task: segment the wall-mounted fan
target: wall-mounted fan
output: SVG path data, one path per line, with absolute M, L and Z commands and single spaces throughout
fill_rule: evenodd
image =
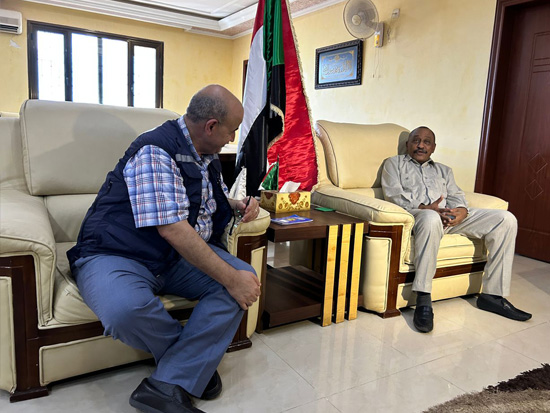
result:
M 350 34 L 355 37 L 361 39 L 365 39 L 371 37 L 376 31 L 378 27 L 378 13 L 374 4 L 369 0 L 349 0 L 344 8 L 343 17 L 345 26 Z

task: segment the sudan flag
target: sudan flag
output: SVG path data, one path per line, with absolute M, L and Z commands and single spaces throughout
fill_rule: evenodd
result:
M 317 168 L 312 126 L 303 86 L 300 68 L 293 31 L 286 0 L 259 0 L 252 37 L 243 101 L 244 117 L 241 125 L 236 168 L 237 179 L 231 195 L 236 198 L 242 198 L 245 194 L 243 188 L 237 188 L 239 182 L 246 180 L 246 194 L 257 195 L 268 164 L 279 162 L 278 187 L 287 181 L 299 182 L 301 190 L 310 190 L 317 183 Z

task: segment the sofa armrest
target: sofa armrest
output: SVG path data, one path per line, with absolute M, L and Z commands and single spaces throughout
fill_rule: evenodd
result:
M 265 281 L 265 271 L 267 256 L 267 237 L 264 235 L 271 222 L 270 213 L 260 207 L 258 216 L 255 220 L 245 223 L 241 222 L 234 228 L 231 221 L 227 226 L 222 239 L 228 251 L 233 255 L 245 260 L 251 264 L 263 284 Z M 259 299 L 247 310 L 247 323 L 245 333 L 246 337 L 250 337 L 256 328 L 261 311 L 262 311 Z M 243 239 L 245 247 L 239 251 L 240 239 Z M 264 293 L 263 286 L 262 288 L 262 295 Z
M 312 203 L 318 205 L 325 206 L 350 215 L 358 217 L 370 222 L 385 223 L 392 223 L 401 224 L 410 229 L 414 223 L 414 217 L 404 209 L 390 202 L 349 190 L 339 188 L 331 184 L 327 184 L 318 187 L 312 195 Z
M 502 199 L 494 196 L 472 192 L 465 192 L 465 196 L 469 207 L 476 208 L 491 209 L 495 209 L 508 210 L 508 203 Z
M 371 224 L 376 224 L 384 226 L 402 226 L 399 259 L 400 266 L 404 261 L 404 259 L 410 248 L 410 243 L 412 231 L 414 224 L 414 217 L 404 209 L 399 206 L 392 203 L 360 192 L 374 192 L 374 190 L 362 189 L 353 190 L 339 188 L 331 184 L 325 184 L 319 186 L 312 195 L 312 203 L 318 205 L 335 209 L 335 210 L 363 219 Z
M 41 197 L 32 196 L 24 192 L 13 189 L 1 189 L 0 195 L 0 256 L 5 257 L 14 256 L 31 255 L 34 260 L 36 279 L 38 318 L 40 324 L 44 325 L 52 317 L 52 298 L 56 257 L 55 252 L 55 242 L 53 233 L 46 208 Z
M 240 222 L 232 231 L 232 222 L 229 223 L 225 229 L 225 232 L 222 238 L 223 243 L 232 255 L 237 256 L 238 238 L 246 236 L 253 236 L 260 235 L 265 233 L 270 224 L 270 213 L 260 207 L 258 217 L 254 220 L 246 223 Z

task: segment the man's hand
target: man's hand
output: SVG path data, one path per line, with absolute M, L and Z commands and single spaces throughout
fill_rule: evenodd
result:
M 237 276 L 233 277 L 230 283 L 226 287 L 231 296 L 236 300 L 243 310 L 247 310 L 257 300 L 261 293 L 260 286 L 260 282 L 256 276 L 252 273 L 244 270 L 239 270 Z
M 459 207 L 457 208 L 449 209 L 441 214 L 444 218 L 444 225 L 452 227 L 459 224 L 467 217 L 468 213 L 467 209 L 463 207 Z M 449 216 L 454 216 L 455 218 L 453 219 Z
M 437 200 L 430 204 L 426 205 L 420 204 L 418 208 L 421 209 L 429 209 L 433 210 L 439 214 L 444 227 L 457 225 L 459 222 L 455 224 L 451 225 L 451 222 L 454 222 L 449 215 L 453 215 L 456 216 L 451 209 L 447 208 L 439 208 L 439 203 L 444 199 L 441 195 Z M 464 219 L 465 215 L 464 217 L 461 219 Z
M 260 282 L 256 276 L 251 272 L 243 270 L 237 270 L 219 257 L 186 220 L 183 220 L 175 223 L 156 227 L 160 235 L 177 250 L 179 254 L 191 264 L 223 285 L 224 285 L 230 294 L 244 310 L 245 310 L 256 301 L 260 294 Z
M 440 209 L 439 207 L 439 203 L 443 200 L 443 196 L 440 196 L 437 200 L 432 203 L 428 205 L 421 204 L 417 207 L 420 209 L 431 209 L 437 212 L 440 212 L 445 210 L 447 209 Z
M 243 199 L 244 200 L 237 201 L 236 205 L 236 209 L 240 212 L 243 217 L 242 222 L 249 222 L 254 220 L 258 216 L 259 210 L 259 203 L 254 197 L 250 196 Z

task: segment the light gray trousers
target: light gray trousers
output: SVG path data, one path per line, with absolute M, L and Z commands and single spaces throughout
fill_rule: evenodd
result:
M 439 214 L 433 210 L 417 209 L 409 211 L 415 218 L 415 224 L 413 230 L 414 236 L 415 254 L 414 261 L 416 274 L 412 287 L 413 291 L 431 292 L 433 279 L 436 270 L 437 256 L 441 240 L 444 234 L 459 234 L 474 238 L 483 239 L 488 251 L 488 257 L 483 280 L 483 292 L 501 296 L 509 296 L 512 267 L 517 229 L 517 220 L 509 211 L 470 208 L 467 218 L 458 225 L 444 229 Z

